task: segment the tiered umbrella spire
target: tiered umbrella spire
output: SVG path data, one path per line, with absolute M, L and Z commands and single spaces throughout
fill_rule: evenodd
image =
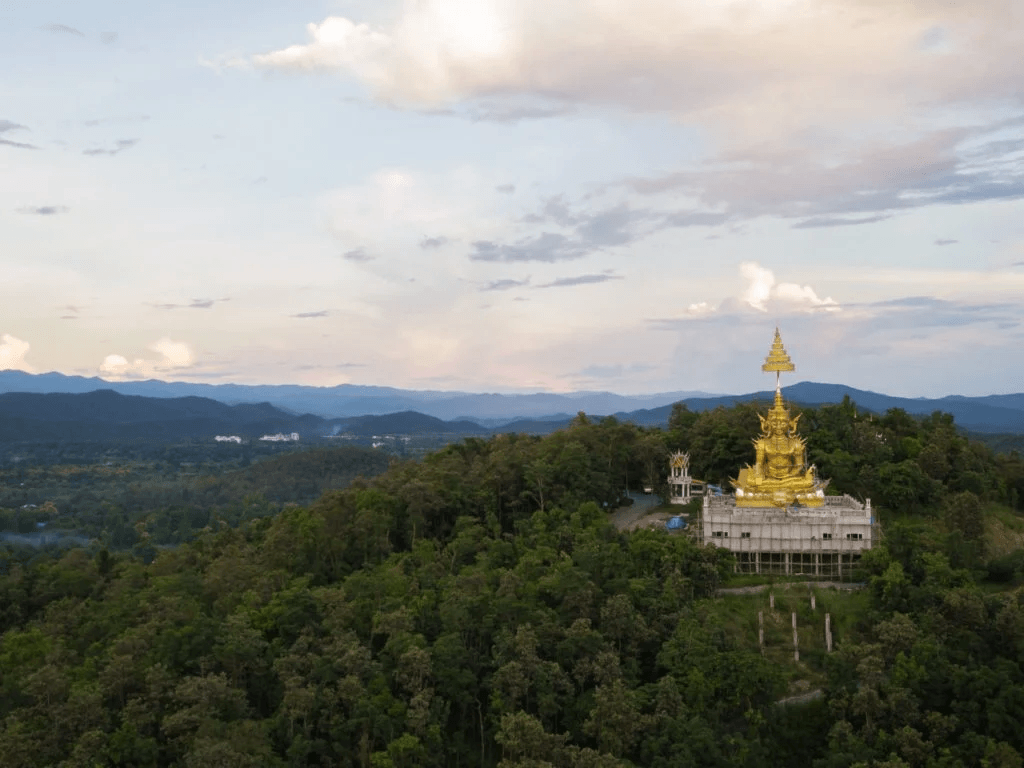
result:
M 762 366 L 762 370 L 768 372 L 776 372 L 777 378 L 776 393 L 780 395 L 780 373 L 784 371 L 795 371 L 795 366 L 785 349 L 778 328 L 776 328 L 775 335 L 771 349 Z

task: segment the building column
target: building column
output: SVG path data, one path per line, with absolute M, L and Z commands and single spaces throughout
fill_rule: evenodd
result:
M 784 554 L 785 570 L 785 574 L 791 574 L 792 566 L 792 554 L 788 552 Z
M 755 554 L 755 572 L 760 575 L 761 572 L 761 551 L 756 551 Z
M 820 553 L 815 553 L 814 558 L 815 556 L 815 575 L 820 577 L 820 562 L 821 558 Z

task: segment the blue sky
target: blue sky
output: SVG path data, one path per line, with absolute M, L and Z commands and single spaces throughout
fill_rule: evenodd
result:
M 0 367 L 124 378 L 322 384 L 352 383 L 476 391 L 604 389 L 626 393 L 684 390 L 742 392 L 771 384 L 758 368 L 777 324 L 797 367 L 796 379 L 835 382 L 900 395 L 983 394 L 1024 391 L 1024 172 L 1024 5 L 1014 0 L 964 4 L 862 0 L 424 0 L 128 3 L 35 1 L 0 5 Z

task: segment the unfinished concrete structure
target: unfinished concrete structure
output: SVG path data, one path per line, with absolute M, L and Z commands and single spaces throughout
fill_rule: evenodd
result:
M 838 579 L 849 577 L 862 552 L 872 547 L 875 536 L 875 525 L 869 499 L 864 505 L 850 496 L 825 496 L 823 506 L 813 508 L 738 507 L 732 495 L 715 496 L 707 494 L 703 499 L 700 537 L 707 543 L 736 552 L 736 571 L 748 573 L 769 573 L 807 575 Z

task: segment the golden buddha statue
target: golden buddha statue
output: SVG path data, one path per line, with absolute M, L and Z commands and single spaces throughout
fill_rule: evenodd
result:
M 806 466 L 806 446 L 804 440 L 796 434 L 799 417 L 791 418 L 782 398 L 779 375 L 784 371 L 794 371 L 795 367 L 785 350 L 777 328 L 775 338 L 762 370 L 778 374 L 774 403 L 766 416 L 759 416 L 763 434 L 753 441 L 756 454 L 755 464 L 741 470 L 738 479 L 732 481 L 736 491 L 736 505 L 742 507 L 758 507 L 821 506 L 824 502 L 824 489 L 827 484 L 816 479 L 814 466 Z

